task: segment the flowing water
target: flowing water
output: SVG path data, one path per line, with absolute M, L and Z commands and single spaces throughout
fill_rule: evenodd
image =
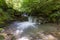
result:
M 5 31 L 7 32 L 5 33 L 10 33 L 14 35 L 16 38 L 16 40 L 30 40 L 30 39 L 26 37 L 30 34 L 30 32 L 38 28 L 36 24 L 36 19 L 32 20 L 34 19 L 30 16 L 29 18 L 28 16 L 28 21 L 21 22 L 19 21 L 13 22 L 10 26 L 6 27 Z M 25 14 L 24 16 L 26 16 Z
M 22 15 L 28 17 L 28 21 L 20 22 L 21 21 L 16 21 L 14 22 L 9 26 L 5 28 L 5 32 L 9 34 L 13 34 L 14 37 L 15 35 L 16 40 L 59 40 L 57 38 L 50 34 L 50 32 L 57 32 L 57 28 L 55 27 L 52 26 L 54 25 L 44 24 L 46 25 L 41 25 L 41 24 L 36 22 L 37 19 L 30 16 L 29 17 L 26 15 Z

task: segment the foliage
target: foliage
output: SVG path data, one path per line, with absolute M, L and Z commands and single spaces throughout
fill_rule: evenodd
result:
M 10 20 L 15 20 L 17 18 L 15 17 L 20 18 L 21 11 L 23 14 L 24 12 L 29 13 L 31 14 L 29 15 L 34 15 L 38 17 L 42 17 L 46 20 L 47 19 L 49 21 L 55 22 L 60 21 L 60 17 L 59 19 L 60 15 L 60 0 L 0 0 L 0 24 L 3 24 L 5 22 L 3 21 Z
M 40 1 L 38 0 L 39 1 L 33 0 L 6 0 L 6 2 L 8 6 L 9 7 L 13 7 L 13 9 L 20 11 L 26 12 L 30 12 L 39 5 L 36 4 L 39 4 Z M 15 3 L 15 1 L 16 1 L 16 2 Z M 11 5 L 13 6 L 10 6 Z

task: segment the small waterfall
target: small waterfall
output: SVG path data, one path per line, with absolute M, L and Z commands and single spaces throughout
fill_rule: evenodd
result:
M 21 22 L 17 21 L 12 24 L 9 26 L 8 25 L 8 30 L 12 32 L 9 33 L 11 33 L 15 36 L 16 36 L 17 39 L 15 40 L 30 40 L 25 36 L 27 31 L 28 33 L 29 31 L 27 30 L 30 30 L 36 28 L 36 19 L 35 19 L 32 17 L 25 14 L 21 16 L 25 16 L 28 17 L 28 21 Z
M 28 16 L 28 21 L 17 23 L 18 27 L 17 25 L 17 29 L 15 33 L 18 35 L 21 34 L 19 35 L 24 35 L 25 33 L 24 34 L 25 30 L 26 30 L 26 31 L 30 29 L 37 27 L 35 26 L 36 24 L 37 23 L 33 22 L 33 18 L 30 16 L 29 18 Z M 29 38 L 22 36 L 23 37 L 16 39 L 19 40 L 29 40 Z M 25 16 L 26 16 L 26 15 L 25 14 Z
M 29 17 L 28 18 L 28 22 L 33 22 L 33 18 L 31 16 Z

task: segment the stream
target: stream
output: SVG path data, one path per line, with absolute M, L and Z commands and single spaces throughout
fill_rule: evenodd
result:
M 24 22 L 18 21 L 12 22 L 12 24 L 11 24 L 4 29 L 3 33 L 5 33 L 5 39 L 4 40 L 60 40 L 60 31 L 59 27 L 56 27 L 59 25 L 50 23 L 44 24 L 38 23 L 36 20 L 36 18 L 34 18 L 30 16 L 29 16 L 27 21 L 22 21 Z M 13 35 L 14 37 L 15 38 L 12 37 Z M 23 15 L 26 16 L 28 15 Z M 12 38 L 13 38 L 14 39 L 12 39 Z

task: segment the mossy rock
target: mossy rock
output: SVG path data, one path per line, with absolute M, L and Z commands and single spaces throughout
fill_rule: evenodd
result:
M 4 28 L 0 28 L 0 33 L 3 29 Z

